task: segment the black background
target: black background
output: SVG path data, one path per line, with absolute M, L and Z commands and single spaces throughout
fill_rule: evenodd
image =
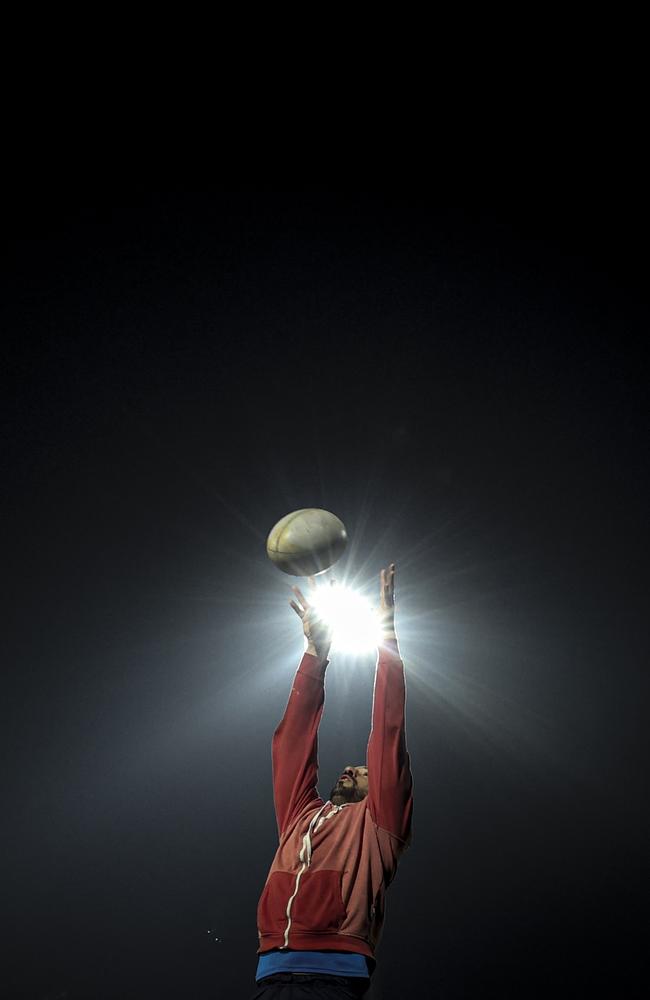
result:
M 396 561 L 398 631 L 407 674 L 407 738 L 414 772 L 414 841 L 390 890 L 372 998 L 589 996 L 598 985 L 621 997 L 636 997 L 647 945 L 646 660 L 645 265 L 647 206 L 642 187 L 628 173 L 556 163 L 530 173 L 515 164 L 498 176 L 387 180 L 353 189 L 243 186 L 198 189 L 102 182 L 68 185 L 26 183 L 6 201 L 10 251 L 4 270 L 5 441 L 3 446 L 5 626 L 3 630 L 3 990 L 9 998 L 248 997 L 254 992 L 257 901 L 276 847 L 269 746 L 303 648 L 300 626 L 288 605 L 290 583 L 265 559 L 265 536 L 278 517 L 301 506 L 327 507 L 344 519 L 352 542 L 338 568 L 374 596 L 381 566 Z M 365 762 L 375 657 L 331 662 L 320 738 L 321 792 L 325 797 L 344 764 Z

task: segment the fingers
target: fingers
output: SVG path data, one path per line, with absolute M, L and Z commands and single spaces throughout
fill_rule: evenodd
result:
M 306 599 L 302 591 L 297 587 L 291 587 L 294 593 L 302 605 L 301 609 L 295 602 L 290 600 L 289 603 L 295 612 L 302 618 L 305 613 L 309 608 L 309 603 Z
M 382 569 L 380 573 L 381 597 L 381 602 L 383 606 L 391 607 L 394 603 L 394 590 L 395 564 L 391 563 L 386 569 Z

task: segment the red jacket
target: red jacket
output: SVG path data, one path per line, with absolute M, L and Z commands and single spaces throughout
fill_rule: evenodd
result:
M 274 734 L 272 746 L 274 800 L 280 842 L 257 908 L 259 954 L 275 949 L 358 952 L 372 959 L 382 931 L 386 890 L 395 876 L 399 859 L 411 842 L 412 778 L 405 737 L 405 675 L 396 640 L 389 640 L 380 648 L 375 677 L 371 730 L 367 753 L 369 791 L 364 801 L 337 806 L 320 798 L 316 789 L 318 774 L 317 737 L 324 704 L 324 678 L 328 662 L 305 653 L 296 674 L 284 716 Z

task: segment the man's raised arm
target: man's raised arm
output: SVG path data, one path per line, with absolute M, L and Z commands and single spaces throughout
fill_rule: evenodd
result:
M 383 640 L 379 649 L 373 697 L 372 726 L 367 753 L 367 761 L 369 776 L 368 807 L 377 826 L 392 834 L 407 845 L 410 839 L 413 802 L 410 757 L 406 748 L 405 719 L 406 689 L 404 667 L 398 647 L 394 619 L 394 587 L 395 567 L 392 563 L 389 568 L 381 571 L 381 590 L 380 599 L 383 630 Z
M 273 735 L 272 750 L 274 800 L 279 838 L 310 802 L 318 800 L 317 786 L 318 776 L 318 730 L 324 706 L 324 681 L 332 632 L 316 615 L 299 589 L 292 587 L 299 601 L 290 600 L 290 604 L 302 620 L 308 645 L 295 676 L 283 718 Z

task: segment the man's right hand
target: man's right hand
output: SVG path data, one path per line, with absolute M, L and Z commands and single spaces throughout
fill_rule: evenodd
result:
M 323 660 L 327 659 L 332 639 L 332 628 L 319 617 L 315 609 L 311 606 L 297 586 L 292 586 L 293 590 L 298 599 L 299 604 L 293 599 L 289 601 L 290 605 L 302 620 L 304 633 L 307 639 L 307 652 Z

